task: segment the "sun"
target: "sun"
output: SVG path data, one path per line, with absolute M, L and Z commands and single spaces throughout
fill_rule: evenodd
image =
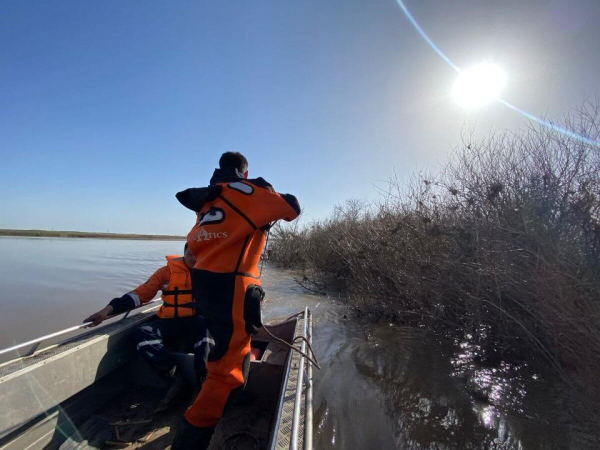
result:
M 506 76 L 503 70 L 499 66 L 489 63 L 482 63 L 460 71 L 458 78 L 453 89 L 453 96 L 456 102 L 461 106 L 467 109 L 472 109 L 480 107 L 498 99 L 506 82 Z

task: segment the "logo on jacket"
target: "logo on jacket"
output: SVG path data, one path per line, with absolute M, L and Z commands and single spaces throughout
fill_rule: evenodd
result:
M 202 228 L 201 227 L 197 233 L 195 240 L 198 242 L 203 241 L 208 241 L 214 239 L 222 239 L 227 238 L 227 232 L 208 232 L 204 229 Z
M 219 208 L 212 208 L 212 209 L 198 217 L 198 221 L 199 225 L 211 223 L 219 223 L 223 221 L 225 216 L 223 210 Z

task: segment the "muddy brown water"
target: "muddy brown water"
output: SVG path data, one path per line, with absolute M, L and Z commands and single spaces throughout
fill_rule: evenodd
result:
M 314 313 L 314 345 L 322 370 L 314 372 L 315 449 L 563 449 L 600 448 L 593 431 L 571 419 L 561 384 L 525 363 L 514 366 L 497 360 L 492 367 L 478 364 L 479 349 L 468 336 L 458 340 L 434 336 L 423 330 L 384 323 L 374 324 L 354 316 L 341 301 L 308 293 L 295 283 L 290 273 L 266 267 L 262 276 L 266 290 L 265 321 L 276 321 L 289 316 L 308 306 Z M 87 315 L 141 282 L 163 263 L 165 254 L 180 253 L 183 243 L 171 241 L 129 241 L 81 239 L 0 238 L 0 280 L 2 313 L 0 327 L 0 348 L 79 323 Z

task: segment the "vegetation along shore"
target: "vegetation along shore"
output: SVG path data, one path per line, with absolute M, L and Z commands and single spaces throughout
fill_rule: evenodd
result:
M 573 391 L 585 392 L 585 398 L 600 400 L 600 251 L 600 147 L 533 125 L 524 133 L 497 132 L 480 141 L 468 136 L 438 173 L 416 174 L 406 183 L 392 178 L 384 190 L 381 200 L 374 205 L 352 200 L 336 208 L 330 218 L 299 227 L 275 227 L 271 242 L 271 259 L 281 266 L 298 270 L 300 283 L 314 290 L 340 293 L 359 313 L 393 322 L 422 327 L 451 336 L 470 336 L 486 349 L 481 362 L 493 366 L 505 361 L 522 361 L 542 363 Z M 600 138 L 599 105 L 597 101 L 571 113 L 562 126 L 598 142 Z

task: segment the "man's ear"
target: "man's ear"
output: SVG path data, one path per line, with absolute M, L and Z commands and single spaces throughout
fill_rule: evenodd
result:
M 244 173 L 244 178 L 247 179 L 248 177 L 248 175 L 249 173 L 247 169 Z

